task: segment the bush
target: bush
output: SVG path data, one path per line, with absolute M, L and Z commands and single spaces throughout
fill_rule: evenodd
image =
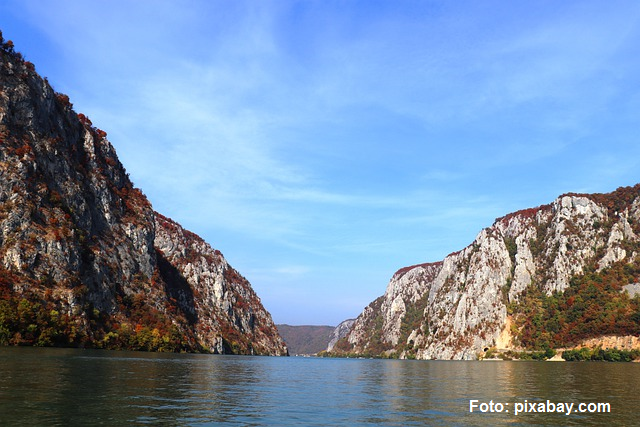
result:
M 567 361 L 597 361 L 620 362 L 630 362 L 636 359 L 640 359 L 640 350 L 620 350 L 616 348 L 604 350 L 600 346 L 594 349 L 584 348 L 563 351 L 562 357 Z

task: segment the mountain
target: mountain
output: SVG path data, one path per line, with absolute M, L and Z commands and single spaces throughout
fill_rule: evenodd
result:
M 316 354 L 326 349 L 335 328 L 331 326 L 316 326 L 310 325 L 294 326 L 283 324 L 278 324 L 277 327 L 280 334 L 284 340 L 290 353 L 296 355 L 307 355 Z
M 307 355 L 330 352 L 338 341 L 347 335 L 355 319 L 349 319 L 342 322 L 337 327 L 327 326 L 311 326 L 307 325 L 301 326 L 294 326 L 283 324 L 276 325 L 287 346 L 290 354 Z
M 0 344 L 25 345 L 49 345 L 172 351 L 208 351 L 226 353 L 284 355 L 288 352 L 269 314 L 247 280 L 229 265 L 222 255 L 197 236 L 154 210 L 142 191 L 134 187 L 104 131 L 95 127 L 85 115 L 76 113 L 68 97 L 53 90 L 49 83 L 35 72 L 35 67 L 15 51 L 10 41 L 4 41 L 0 34 Z
M 492 351 L 547 351 L 584 345 L 595 347 L 607 342 L 638 347 L 640 332 L 640 298 L 636 291 L 640 286 L 640 185 L 624 187 L 608 194 L 564 194 L 549 204 L 512 213 L 496 220 L 491 226 L 481 231 L 472 244 L 440 261 L 402 268 L 393 275 L 384 294 L 368 305 L 358 317 L 347 336 L 335 345 L 334 353 L 424 359 L 474 359 Z
M 348 319 L 341 322 L 333 331 L 331 335 L 331 338 L 328 343 L 325 351 L 331 352 L 338 341 L 343 338 L 347 336 L 351 328 L 355 322 L 355 319 Z

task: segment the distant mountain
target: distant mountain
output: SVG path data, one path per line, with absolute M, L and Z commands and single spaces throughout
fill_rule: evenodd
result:
M 4 41 L 0 32 L 0 344 L 52 346 L 68 346 L 165 351 L 207 351 L 229 353 L 284 355 L 287 350 L 269 314 L 247 280 L 228 264 L 220 252 L 170 219 L 154 211 L 144 194 L 132 184 L 105 132 L 95 127 L 85 115 L 76 113 L 68 97 L 55 91 L 15 49 L 10 41 Z
M 283 338 L 291 355 L 307 355 L 316 354 L 326 349 L 329 342 L 335 329 L 333 326 L 312 326 L 308 325 L 302 326 L 294 326 L 283 324 L 277 324 L 277 328 L 280 334 Z
M 496 220 L 493 225 L 481 231 L 472 244 L 440 261 L 402 268 L 393 275 L 384 295 L 369 304 L 357 318 L 348 335 L 334 346 L 334 353 L 422 359 L 475 359 L 490 351 L 544 351 L 581 345 L 593 346 L 610 344 L 640 348 L 640 297 L 635 290 L 640 282 L 640 184 L 630 187 L 624 187 L 608 194 L 564 194 L 550 204 L 512 213 Z

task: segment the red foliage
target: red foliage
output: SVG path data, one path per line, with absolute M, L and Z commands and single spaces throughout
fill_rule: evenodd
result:
M 29 154 L 32 152 L 32 148 L 31 147 L 27 142 L 20 147 L 15 150 L 15 154 L 19 157 L 23 157 L 25 154 Z
M 106 138 L 107 134 L 105 131 L 94 126 L 92 122 L 86 115 L 82 113 L 78 113 L 77 116 L 82 125 L 86 128 L 99 139 L 103 139 Z
M 4 42 L 4 46 L 3 46 L 7 52 L 12 53 L 14 52 L 14 44 L 12 40 L 6 40 L 8 41 Z
M 91 121 L 87 116 L 82 113 L 79 113 L 77 114 L 78 118 L 83 125 L 91 127 L 93 125 Z
M 106 132 L 101 129 L 97 128 L 95 128 L 95 131 L 97 135 L 100 139 L 102 139 L 106 138 L 107 134 Z
M 455 256 L 461 253 L 464 249 L 460 249 L 462 250 L 455 251 L 448 254 L 445 258 L 447 258 Z
M 411 270 L 415 269 L 413 268 L 424 267 L 437 266 L 442 265 L 443 261 L 439 261 L 437 262 L 429 263 L 425 263 L 408 266 L 400 269 L 394 273 L 393 277 L 397 276 L 400 277 L 405 274 Z
M 535 287 L 528 289 L 514 309 L 520 343 L 526 348 L 536 349 L 565 347 L 576 344 L 584 339 L 607 335 L 632 335 L 637 336 L 640 332 L 640 299 L 630 298 L 626 292 L 621 292 L 622 287 L 629 283 L 635 283 L 640 273 L 640 265 L 637 261 L 631 264 L 619 262 L 599 272 L 592 271 L 572 278 L 569 287 L 562 293 L 555 293 L 548 296 Z
M 519 217 L 527 219 L 534 219 L 538 213 L 538 212 L 552 208 L 550 204 L 546 204 L 535 207 L 525 209 L 510 213 L 502 217 L 496 219 L 496 222 L 509 222 L 512 218 Z
M 246 281 L 246 279 L 238 273 L 235 269 L 231 268 L 226 268 L 223 273 L 223 276 L 227 282 L 232 283 L 242 283 Z
M 629 207 L 633 202 L 637 198 L 640 196 L 640 183 L 633 186 L 621 187 L 610 193 L 596 193 L 592 194 L 570 193 L 565 194 L 562 196 L 584 197 L 588 198 L 601 205 L 607 207 L 611 214 L 618 213 Z
M 72 108 L 73 106 L 67 94 L 57 93 L 56 96 L 57 99 L 63 106 L 64 107 Z

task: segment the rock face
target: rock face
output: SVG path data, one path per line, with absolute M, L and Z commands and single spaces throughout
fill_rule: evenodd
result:
M 346 337 L 354 323 L 356 319 L 347 319 L 340 323 L 332 332 L 330 339 L 326 348 L 328 352 L 332 351 L 336 343 L 342 338 Z
M 142 192 L 133 186 L 105 132 L 93 126 L 87 117 L 75 112 L 67 96 L 56 92 L 14 48 L 0 37 L 0 297 L 3 322 L 0 326 L 0 343 L 182 350 L 209 350 L 220 353 L 286 354 L 286 349 L 269 315 L 247 281 L 229 265 L 219 252 L 169 219 L 155 212 Z M 25 321 L 24 310 L 34 318 Z
M 158 271 L 165 284 L 166 296 L 181 310 L 192 325 L 198 342 L 217 353 L 248 353 L 286 355 L 287 350 L 269 314 L 264 308 L 247 280 L 231 267 L 219 251 L 214 249 L 198 236 L 184 229 L 180 225 L 156 212 L 154 245 L 157 256 Z
M 601 337 L 588 339 L 580 343 L 581 344 L 575 348 L 583 348 L 581 347 L 594 348 L 599 347 L 605 350 L 609 349 L 628 350 L 635 350 L 640 349 L 640 338 L 636 336 L 603 336 Z
M 594 275 L 620 267 L 625 274 L 626 284 L 637 282 L 631 278 L 637 274 L 640 226 L 640 184 L 607 194 L 580 195 L 576 194 L 563 195 L 550 204 L 509 214 L 480 232 L 472 244 L 460 251 L 447 256 L 443 261 L 403 268 L 393 275 L 384 295 L 370 304 L 357 318 L 341 349 L 358 353 L 427 359 L 475 359 L 478 353 L 490 347 L 510 343 L 519 330 L 511 325 L 512 316 L 526 315 L 518 304 L 526 293 L 536 291 L 547 296 L 562 294 L 578 276 L 591 271 Z M 640 323 L 640 312 L 625 319 L 624 329 L 637 328 Z M 624 298 L 630 310 L 637 310 L 637 303 Z M 613 317 L 609 322 L 611 329 L 615 329 Z

